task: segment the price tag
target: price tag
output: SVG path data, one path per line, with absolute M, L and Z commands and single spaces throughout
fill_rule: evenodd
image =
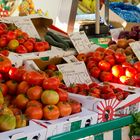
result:
M 23 30 L 22 31 L 26 32 L 32 37 L 41 39 L 40 38 L 40 37 L 37 31 L 30 18 L 26 17 L 21 18 L 23 17 L 19 18 L 16 18 L 14 21 L 15 25 L 19 28 Z
M 74 46 L 78 53 L 86 53 L 90 51 L 90 50 L 94 48 L 93 44 L 91 44 L 91 43 L 86 35 L 84 31 L 80 31 L 82 32 L 75 32 L 69 35 L 70 38 Z
M 77 83 L 84 83 L 88 84 L 92 83 L 92 81 L 89 75 L 84 62 L 73 62 L 75 63 L 70 63 L 58 65 L 57 66 L 59 70 L 60 71 L 62 72 L 64 81 L 67 86 L 70 86 L 70 84 Z
M 138 60 L 140 60 L 140 41 L 135 41 L 137 42 L 133 42 L 129 44 L 136 56 L 137 56 Z
M 74 55 L 70 55 L 70 56 L 63 57 L 63 58 L 67 63 L 78 62 L 78 60 Z
M 113 41 L 117 41 L 120 33 L 122 30 L 123 32 L 123 28 L 114 28 L 116 29 L 111 29 L 110 31 L 112 38 Z

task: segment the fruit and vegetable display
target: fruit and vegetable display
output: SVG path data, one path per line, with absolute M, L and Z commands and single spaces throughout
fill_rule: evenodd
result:
M 35 119 L 39 120 L 43 119 L 46 120 L 52 120 L 71 115 L 72 114 L 77 113 L 81 111 L 81 104 L 78 102 L 74 100 L 70 100 L 68 97 L 68 92 L 65 90 L 61 88 L 61 82 L 59 78 L 54 76 L 52 77 L 48 77 L 46 73 L 34 71 L 26 71 L 25 69 L 12 67 L 12 64 L 11 64 L 9 59 L 3 56 L 0 56 L 1 61 L 0 64 L 1 65 L 0 70 L 1 75 L 0 92 L 0 132 L 5 131 L 25 126 L 27 125 L 28 120 Z
M 82 53 L 77 55 L 77 59 L 80 61 L 84 61 L 91 76 L 103 82 L 112 82 L 129 85 L 132 86 L 136 86 L 140 87 L 140 82 L 139 78 L 140 72 L 139 67 L 140 69 L 140 62 L 136 57 L 134 53 L 129 45 L 129 43 L 135 41 L 132 39 L 127 40 L 125 39 L 119 39 L 117 43 L 111 44 L 110 44 L 108 48 L 100 48 L 102 47 L 97 48 L 94 52 L 90 52 L 86 54 Z
M 18 28 L 13 24 L 0 23 L 0 52 L 3 54 L 7 50 L 21 54 L 33 52 L 39 52 L 46 51 L 50 49 L 50 46 L 48 42 L 46 41 L 42 41 L 38 39 L 30 37 L 27 33 L 22 31 L 22 30 Z
M 108 100 L 106 99 L 111 99 L 116 98 L 118 100 L 124 100 L 129 94 L 133 94 L 130 92 L 122 90 L 124 89 L 114 87 L 114 86 L 109 83 L 105 83 L 102 85 L 98 84 L 95 82 L 92 83 L 88 85 L 86 84 L 74 84 L 70 85 L 67 89 L 70 93 L 73 93 L 85 96 L 90 96 L 103 99 Z

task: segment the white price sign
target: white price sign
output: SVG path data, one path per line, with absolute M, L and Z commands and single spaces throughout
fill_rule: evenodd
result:
M 63 57 L 63 58 L 67 63 L 78 62 L 78 60 L 74 55 L 70 55 L 70 56 Z
M 22 31 L 26 32 L 32 37 L 41 39 L 40 38 L 40 37 L 37 31 L 30 18 L 26 17 L 28 18 L 16 18 L 16 20 L 14 20 L 15 25 L 19 28 L 23 30 Z
M 122 30 L 123 32 L 123 28 L 114 28 L 116 29 L 111 29 L 110 31 L 112 38 L 113 41 L 117 41 L 120 33 Z
M 129 44 L 136 56 L 137 56 L 138 60 L 140 60 L 140 41 L 135 41 L 137 42 L 133 42 Z
M 64 81 L 67 86 L 70 86 L 70 84 L 77 83 L 84 83 L 88 84 L 92 83 L 92 81 L 89 75 L 84 62 L 73 62 L 75 63 L 70 63 L 58 65 L 57 66 L 59 70 L 60 71 L 62 72 Z
M 70 34 L 69 36 L 74 46 L 78 53 L 86 53 L 90 51 L 95 49 L 95 47 L 99 46 L 90 42 L 84 31 L 79 31 L 81 32 L 75 32 Z

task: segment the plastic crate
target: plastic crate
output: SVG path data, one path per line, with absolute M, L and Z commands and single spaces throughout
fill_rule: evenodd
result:
M 126 117 L 120 118 L 106 122 L 97 124 L 95 125 L 89 126 L 78 130 L 65 133 L 53 136 L 48 138 L 48 140 L 75 140 L 79 139 L 86 140 L 129 140 L 129 135 L 128 137 L 129 131 L 129 124 L 133 123 L 134 121 L 131 115 Z

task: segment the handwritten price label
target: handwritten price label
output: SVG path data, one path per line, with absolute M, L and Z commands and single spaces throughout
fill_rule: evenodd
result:
M 85 65 L 84 62 L 73 62 L 75 63 L 70 63 L 58 65 L 57 66 L 59 70 L 60 71 L 62 72 L 64 81 L 67 86 L 70 86 L 70 84 L 77 83 L 84 83 L 88 84 L 92 83 L 92 81 L 89 75 Z
M 96 47 L 98 46 L 99 48 L 99 46 L 90 42 L 84 31 L 80 31 L 82 32 L 75 32 L 69 35 L 70 38 L 74 46 L 78 53 L 86 53 L 92 50 Z
M 18 19 L 14 20 L 15 25 L 21 29 L 23 30 L 21 31 L 24 31 L 28 33 L 31 37 L 38 38 L 40 39 L 40 37 L 37 31 L 30 18 L 26 17 L 27 18 L 23 17 L 24 18 L 20 17 L 22 18 L 16 18 Z
M 78 62 L 78 60 L 74 55 L 70 55 L 70 56 L 63 57 L 63 58 L 67 63 Z
M 137 42 L 133 42 L 129 44 L 136 56 L 137 56 L 138 60 L 140 60 L 140 41 L 135 41 Z
M 114 29 L 111 29 L 110 31 L 112 38 L 113 41 L 117 41 L 119 36 L 120 32 L 123 31 L 123 28 L 118 28 Z

